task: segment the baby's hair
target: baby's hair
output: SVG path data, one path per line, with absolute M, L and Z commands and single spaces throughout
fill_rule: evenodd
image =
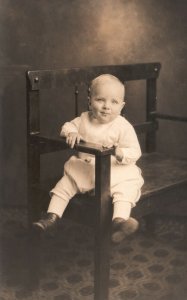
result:
M 124 91 L 124 97 L 125 95 L 125 86 L 118 78 L 113 75 L 109 74 L 103 74 L 101 75 L 100 75 L 91 81 L 90 89 L 89 90 L 90 96 L 92 96 L 92 93 L 93 95 L 95 89 L 96 89 L 98 85 L 103 84 L 101 83 L 111 82 L 111 81 L 116 83 L 122 87 Z

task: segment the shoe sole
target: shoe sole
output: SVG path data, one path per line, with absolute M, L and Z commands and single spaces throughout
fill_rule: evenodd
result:
M 39 232 L 44 232 L 45 230 L 43 226 L 39 223 L 33 223 L 32 226 L 33 229 L 38 231 Z
M 118 225 L 112 234 L 112 235 L 111 239 L 114 244 L 117 244 L 123 241 L 125 238 L 134 233 L 138 230 L 139 226 L 139 222 L 133 218 L 129 218 L 129 220 L 125 222 L 119 223 L 119 225 L 117 224 Z

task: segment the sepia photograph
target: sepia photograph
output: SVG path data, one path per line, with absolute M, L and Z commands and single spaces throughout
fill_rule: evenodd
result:
M 20 0 L 0 0 L 0 218 L 0 300 L 187 300 L 187 98 L 187 4 L 186 0 Z

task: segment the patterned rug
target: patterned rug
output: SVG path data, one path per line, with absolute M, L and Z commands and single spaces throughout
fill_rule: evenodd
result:
M 62 220 L 60 227 L 55 234 L 44 236 L 42 243 L 42 252 L 40 282 L 38 288 L 31 290 L 27 288 L 28 269 L 27 265 L 28 253 L 27 215 L 25 210 L 7 209 L 1 210 L 0 225 L 0 300 L 28 299 L 37 300 L 93 300 L 93 254 L 94 234 L 92 229 L 71 222 L 66 220 Z M 187 247 L 184 237 L 184 219 L 182 218 L 157 216 L 155 219 L 156 223 L 156 232 L 154 236 L 146 234 L 143 224 L 140 231 L 117 246 L 112 246 L 111 251 L 110 296 L 110 300 L 126 300 L 130 299 L 135 300 L 187 300 Z

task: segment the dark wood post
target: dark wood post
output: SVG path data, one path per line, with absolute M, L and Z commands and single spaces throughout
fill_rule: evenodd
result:
M 153 123 L 154 127 L 151 131 L 147 133 L 146 138 L 146 152 L 154 152 L 156 149 L 156 133 L 157 127 L 156 114 L 156 78 L 150 78 L 152 79 L 147 79 L 147 90 L 146 115 L 146 121 L 150 121 Z
M 40 179 L 40 152 L 39 145 L 32 141 L 32 137 L 40 133 L 40 121 L 39 98 L 39 89 L 32 90 L 32 86 L 29 80 L 29 78 L 27 75 L 27 168 L 27 185 L 28 195 L 27 193 L 28 201 L 28 216 L 29 224 L 38 217 L 38 211 L 39 211 L 38 207 L 39 199 L 38 186 Z M 35 84 L 40 80 L 37 78 L 35 78 Z
M 28 210 L 28 218 L 29 232 L 30 242 L 28 250 L 28 287 L 31 289 L 35 289 L 38 287 L 40 275 L 41 251 L 41 239 L 40 234 L 35 233 L 31 229 L 32 222 L 38 218 L 40 213 L 39 207 L 40 207 L 39 191 L 40 173 L 40 153 L 39 144 L 35 143 L 31 140 L 33 136 L 39 134 L 40 130 L 40 121 L 39 98 L 39 89 L 32 90 L 32 85 L 27 75 L 27 101 L 26 105 L 27 111 L 27 188 Z M 35 78 L 33 83 L 37 84 L 39 79 Z
M 110 252 L 111 230 L 112 205 L 110 194 L 110 155 L 108 155 L 103 157 L 99 156 L 96 157 L 96 180 L 95 184 L 96 188 L 96 219 L 95 242 L 95 295 L 94 300 L 108 300 L 109 286 L 110 260 Z

